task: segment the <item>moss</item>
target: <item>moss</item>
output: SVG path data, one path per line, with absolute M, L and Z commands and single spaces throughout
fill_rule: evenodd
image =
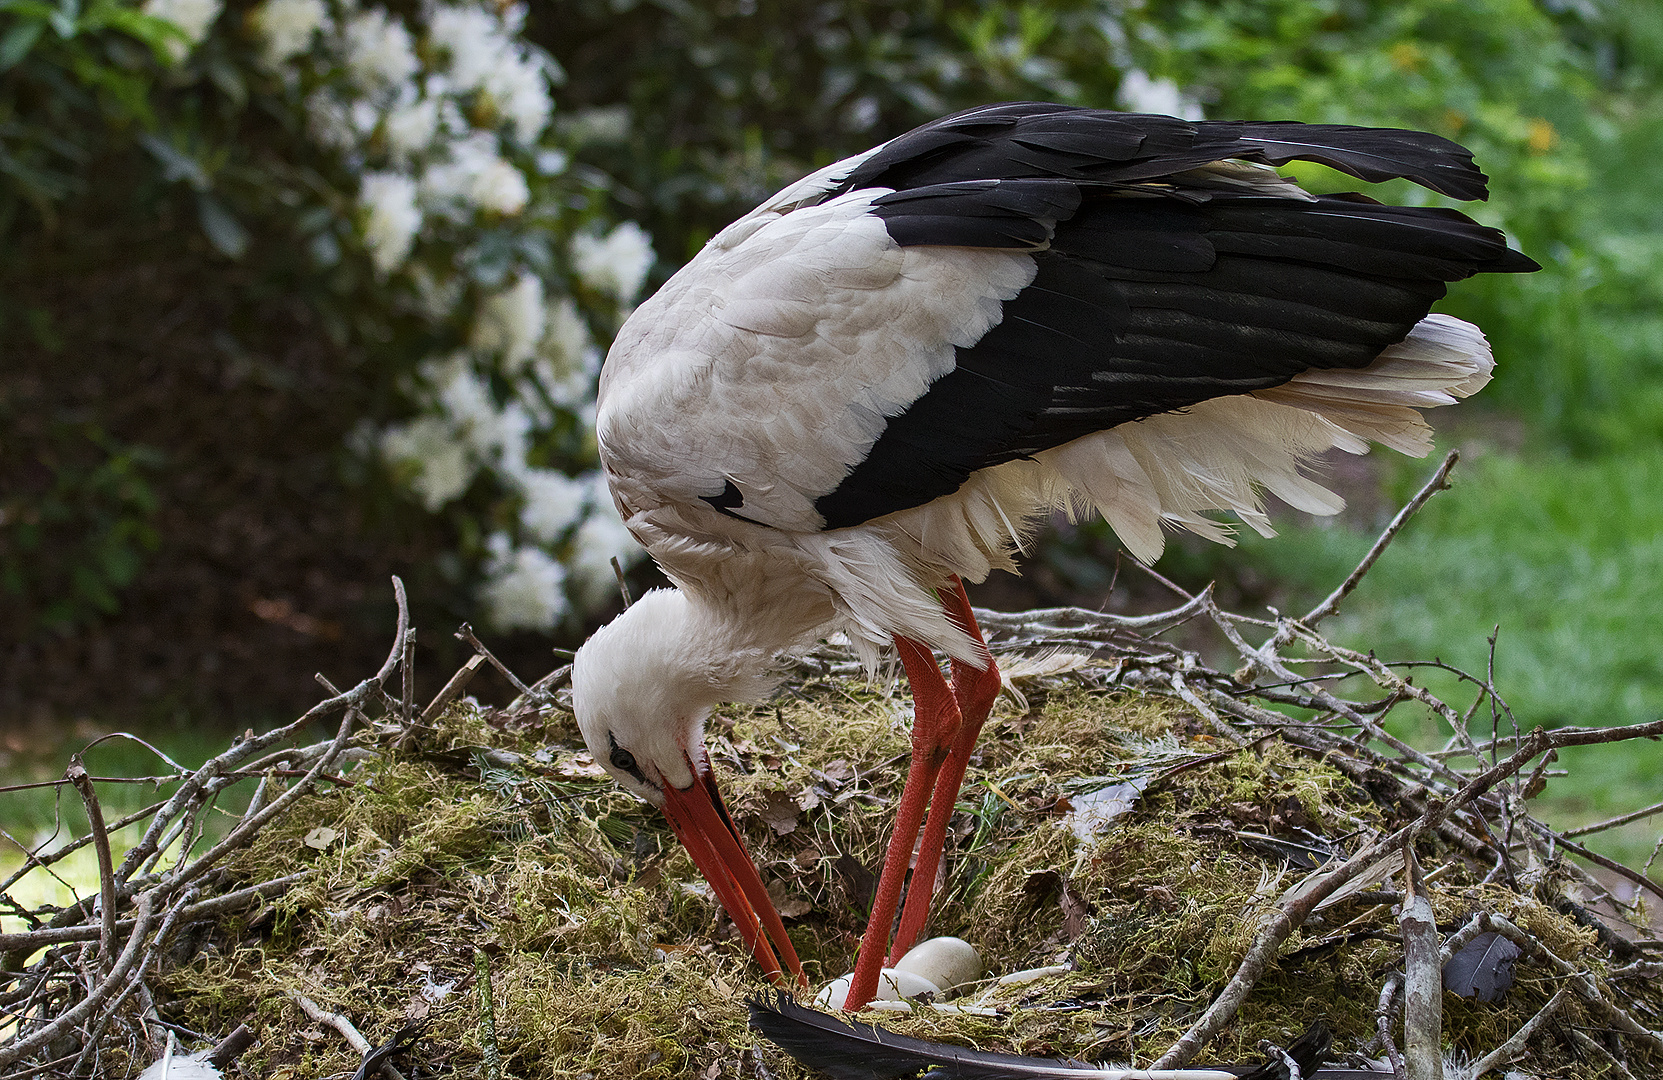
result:
M 204 950 L 166 976 L 169 1015 L 195 1030 L 222 1030 L 253 1018 L 263 1041 L 242 1063 L 246 1074 L 300 1077 L 352 1071 L 357 1060 L 333 1033 L 318 1032 L 286 995 L 292 989 L 351 1017 L 373 1043 L 387 1039 L 412 1016 L 429 1019 L 423 1057 L 461 1075 L 476 1071 L 481 1050 L 474 950 L 487 952 L 502 1059 L 513 1077 L 680 1076 L 702 1072 L 752 1046 L 742 998 L 759 987 L 756 969 L 688 858 L 655 813 L 586 774 L 568 713 L 510 716 L 459 706 L 419 752 L 360 765 L 350 786 L 305 801 L 237 858 L 231 873 L 245 880 L 315 870 L 269 911 L 228 920 Z M 999 1019 L 920 1011 L 883 1022 L 898 1031 L 1024 1053 L 1147 1061 L 1192 1021 L 1232 972 L 1265 910 L 1300 876 L 1254 836 L 1343 838 L 1396 819 L 1333 767 L 1272 739 L 1238 750 L 1209 735 L 1187 706 L 1159 696 L 1107 693 L 1057 679 L 1020 712 L 1003 704 L 974 759 L 953 825 L 953 857 L 930 932 L 962 935 L 980 948 L 993 974 L 1070 959 L 1074 972 L 1035 984 L 986 988 Z M 849 968 L 908 753 L 907 712 L 894 689 L 822 679 L 711 724 L 711 754 L 737 820 L 813 977 L 824 979 Z M 1336 1028 L 1342 1048 L 1369 1042 L 1378 988 L 1400 958 L 1389 909 L 1349 901 L 1325 911 L 1291 939 L 1211 1054 L 1251 1058 L 1259 1039 L 1286 1039 L 1317 1018 Z M 1478 908 L 1505 913 L 1563 957 L 1596 959 L 1593 935 L 1533 896 L 1486 883 L 1427 844 L 1440 922 L 1452 927 Z M 1500 1006 L 1446 1000 L 1452 1045 L 1476 1054 L 1514 1031 L 1553 991 L 1540 969 L 1521 965 L 1519 982 Z M 1131 778 L 1146 786 L 1132 810 L 1082 839 L 1070 826 L 1071 800 Z M 767 1067 L 781 1078 L 806 1075 L 770 1047 Z

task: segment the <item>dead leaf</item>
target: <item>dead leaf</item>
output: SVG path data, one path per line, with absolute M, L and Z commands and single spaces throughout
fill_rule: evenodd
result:
M 814 906 L 811 900 L 789 893 L 783 884 L 777 882 L 769 887 L 768 894 L 782 918 L 798 918 L 812 910 Z
M 853 766 L 846 759 L 838 758 L 828 763 L 820 772 L 823 777 L 831 781 L 841 782 L 852 778 L 854 774 Z
M 1271 820 L 1272 826 L 1301 829 L 1310 825 L 1310 818 L 1297 796 L 1289 795 L 1279 803 Z
M 796 801 L 783 791 L 770 791 L 766 803 L 757 814 L 777 835 L 784 836 L 794 832 L 798 825 L 798 806 Z
M 326 826 L 320 826 L 311 830 L 304 836 L 302 841 L 304 845 L 315 850 L 322 851 L 330 847 L 340 835 L 336 830 Z
M 604 779 L 609 775 L 604 767 L 595 762 L 592 756 L 586 751 L 578 751 L 561 760 L 555 767 L 555 772 L 560 776 L 576 779 Z
M 811 811 L 820 805 L 821 801 L 820 793 L 814 787 L 806 787 L 796 800 L 796 805 L 803 811 Z
M 1064 942 L 1071 942 L 1078 938 L 1086 929 L 1091 911 L 1090 906 L 1064 882 L 1061 889 L 1060 904 L 1063 914 L 1062 933 Z

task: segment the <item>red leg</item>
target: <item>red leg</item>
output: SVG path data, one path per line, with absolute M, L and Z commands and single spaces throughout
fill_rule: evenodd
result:
M 927 920 L 947 830 L 973 749 L 1003 682 L 990 654 L 985 670 L 957 660 L 951 661 L 952 689 L 963 719 L 944 766 L 937 773 L 910 887 L 889 956 L 891 964 L 909 951 Z M 950 618 L 979 644 L 985 645 L 961 581 L 954 577 L 952 591 L 943 594 L 944 606 Z
M 912 757 L 870 916 L 844 1006 L 847 1011 L 858 1011 L 874 996 L 901 892 L 924 817 L 925 806 L 962 723 L 957 700 L 927 646 L 898 636 L 895 641 L 911 687 L 915 705 Z

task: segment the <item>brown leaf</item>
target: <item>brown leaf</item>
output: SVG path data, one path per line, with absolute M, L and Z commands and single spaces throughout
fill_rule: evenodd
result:
M 814 906 L 813 902 L 805 898 L 789 893 L 783 883 L 775 882 L 768 889 L 768 894 L 782 918 L 798 918 L 812 910 Z
M 1078 938 L 1086 929 L 1091 911 L 1090 906 L 1064 882 L 1061 889 L 1060 904 L 1064 916 L 1061 931 L 1064 942 L 1071 942 Z
M 795 831 L 798 825 L 798 806 L 796 801 L 784 791 L 772 791 L 768 793 L 766 804 L 761 809 L 758 816 L 778 835 L 785 836 Z
M 1279 803 L 1272 818 L 1272 824 L 1280 827 L 1293 828 L 1306 828 L 1310 823 L 1310 818 L 1297 796 L 1289 795 Z

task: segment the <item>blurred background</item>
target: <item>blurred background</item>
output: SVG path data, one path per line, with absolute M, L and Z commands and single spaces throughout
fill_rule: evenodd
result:
M 1414 127 L 1462 141 L 1492 177 L 1492 200 L 1466 209 L 1544 264 L 1542 273 L 1459 283 L 1441 309 L 1481 324 L 1496 348 L 1498 377 L 1478 399 L 1433 418 L 1443 448 L 1463 450 L 1454 488 L 1420 514 L 1332 625 L 1336 639 L 1389 657 L 1488 667 L 1523 725 L 1653 720 L 1663 705 L 1663 106 L 1663 15 L 1652 0 L 773 0 L 575 0 L 535 5 L 314 0 L 2 0 L 0 16 L 0 780 L 58 777 L 68 750 L 117 727 L 140 733 L 189 763 L 243 728 L 266 726 L 317 700 L 316 671 L 343 685 L 375 670 L 393 633 L 392 573 L 411 588 L 423 698 L 467 655 L 450 633 L 466 619 L 528 680 L 621 605 L 608 560 L 623 558 L 637 590 L 653 582 L 596 484 L 591 399 L 602 353 L 623 317 L 724 224 L 795 177 L 949 111 L 993 100 L 1027 98 L 1216 119 L 1244 117 Z M 1235 610 L 1303 610 L 1335 585 L 1434 465 L 1380 452 L 1328 465 L 1351 508 L 1334 521 L 1279 514 L 1280 539 L 1245 538 L 1236 551 L 1177 537 L 1158 569 L 1191 588 L 1215 579 Z M 1073 603 L 1130 610 L 1172 600 L 1117 558 L 1115 537 L 1100 526 L 1058 526 L 1047 533 L 1024 578 L 993 580 L 976 597 L 991 606 Z M 1581 771 L 1577 789 L 1547 793 L 1562 821 L 1653 803 L 1663 788 L 1663 752 L 1648 743 Z M 0 807 L 18 841 L 57 822 L 50 793 Z M 99 747 L 93 772 L 156 771 L 156 760 L 120 741 Z M 1605 845 L 1643 862 L 1654 834 L 1641 823 Z M 1323 190 L 1367 187 L 1316 165 L 1290 169 Z M 1372 193 L 1387 201 L 1437 204 L 1432 193 L 1395 183 Z

